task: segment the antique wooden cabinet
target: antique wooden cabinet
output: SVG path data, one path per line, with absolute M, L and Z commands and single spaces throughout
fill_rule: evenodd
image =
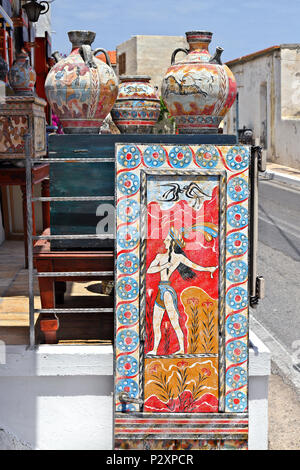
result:
M 24 140 L 23 135 L 29 132 L 32 136 L 31 143 L 31 152 L 32 158 L 40 157 L 45 155 L 47 151 L 46 134 L 46 127 L 45 114 L 44 109 L 47 103 L 42 99 L 37 97 L 23 96 L 9 96 L 0 102 L 0 159 L 21 159 L 25 158 Z
M 115 339 L 115 408 L 114 427 L 115 449 L 246 449 L 248 438 L 248 311 L 251 298 L 251 276 L 249 270 L 252 234 L 251 216 L 253 207 L 250 201 L 253 152 L 251 147 L 233 144 L 225 145 L 210 135 L 211 144 L 201 144 L 201 135 L 195 142 L 187 136 L 187 141 L 180 144 L 145 143 L 141 145 L 136 142 L 116 145 L 116 216 Z

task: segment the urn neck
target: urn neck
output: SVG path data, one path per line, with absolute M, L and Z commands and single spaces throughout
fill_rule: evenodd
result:
M 200 43 L 195 43 L 189 44 L 190 50 L 191 51 L 197 50 L 206 51 L 208 52 L 208 44 L 204 43 L 202 43 L 198 42 Z
M 190 49 L 190 51 L 197 50 L 208 51 L 208 48 L 212 38 L 212 34 L 211 32 L 203 31 L 189 31 L 191 32 L 186 32 L 186 39 L 189 45 Z
M 69 39 L 72 44 L 72 51 L 79 48 L 83 45 L 90 45 L 94 42 L 96 34 L 97 33 L 91 32 L 93 31 L 80 30 L 76 30 L 74 31 L 69 31 L 68 34 Z

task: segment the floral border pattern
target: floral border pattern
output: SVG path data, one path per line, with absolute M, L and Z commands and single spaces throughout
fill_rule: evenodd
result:
M 226 261 L 225 354 L 225 412 L 238 413 L 247 412 L 248 394 L 248 309 L 249 305 L 248 282 L 248 228 L 249 206 L 249 177 L 250 147 L 237 145 L 231 146 L 201 145 L 197 146 L 151 144 L 153 145 L 116 144 L 116 183 L 117 235 L 116 248 L 117 256 L 116 279 L 116 334 L 115 359 L 118 366 L 115 373 L 116 403 L 116 411 L 124 411 L 124 405 L 118 401 L 119 392 L 126 392 L 132 398 L 139 397 L 141 385 L 139 374 L 139 302 L 140 282 L 139 271 L 141 226 L 138 208 L 140 201 L 140 170 L 158 168 L 162 170 L 182 169 L 195 170 L 225 170 L 227 175 Z M 127 411 L 139 411 L 139 406 L 133 403 L 125 405 Z

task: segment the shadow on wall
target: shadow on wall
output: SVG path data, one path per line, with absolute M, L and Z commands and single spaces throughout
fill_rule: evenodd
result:
M 89 375 L 77 376 L 71 375 L 39 376 L 33 372 L 33 361 L 28 367 L 32 370 L 25 376 L 3 376 L 0 368 L 0 450 L 22 449 L 61 450 L 96 450 L 112 448 L 112 400 L 113 380 L 112 375 Z M 18 356 L 20 374 L 26 375 L 26 364 L 25 355 L 32 354 L 32 358 L 36 356 L 36 352 L 25 351 L 25 347 L 23 353 Z M 53 371 L 57 374 L 63 372 L 53 363 Z M 14 367 L 6 367 L 10 374 L 12 368 L 16 369 L 16 361 Z M 48 365 L 54 359 L 49 356 Z M 22 372 L 22 360 L 24 364 Z

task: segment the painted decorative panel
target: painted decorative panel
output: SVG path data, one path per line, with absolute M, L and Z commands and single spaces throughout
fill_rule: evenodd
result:
M 163 418 L 169 424 L 158 434 L 163 439 L 188 439 L 212 439 L 231 440 L 247 439 L 247 431 L 243 428 L 237 432 L 241 417 L 247 425 L 248 305 L 248 236 L 250 148 L 245 146 L 132 144 L 116 144 L 116 216 L 117 220 L 116 307 L 116 372 L 115 376 L 116 438 L 120 440 L 118 419 L 128 441 L 124 416 L 132 416 L 135 420 L 142 415 L 144 422 L 140 433 L 136 431 L 134 439 L 158 439 L 157 430 L 159 423 L 152 417 Z M 192 430 L 192 437 L 183 433 L 183 424 Z M 185 413 L 185 424 L 175 419 Z M 220 416 L 226 421 L 226 427 L 219 426 Z M 205 413 L 204 429 L 202 417 Z

